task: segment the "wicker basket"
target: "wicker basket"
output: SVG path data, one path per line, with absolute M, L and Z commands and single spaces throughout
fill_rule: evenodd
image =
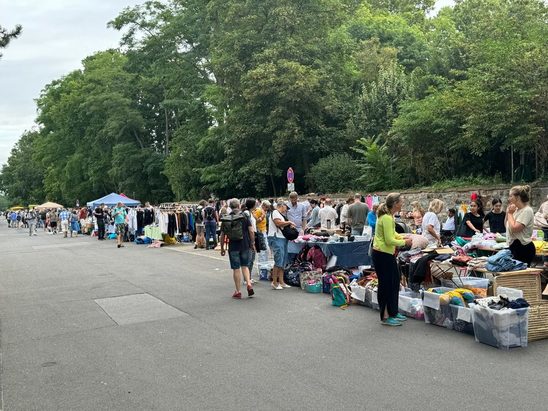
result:
M 548 338 L 548 302 L 545 301 L 539 304 L 531 305 L 529 315 L 528 341 L 535 341 Z
M 542 303 L 540 271 L 538 270 L 533 270 L 525 272 L 505 273 L 497 275 L 494 280 L 493 287 L 493 291 L 494 295 L 497 295 L 497 287 L 501 286 L 518 289 L 523 291 L 524 298 L 532 305 L 538 304 Z

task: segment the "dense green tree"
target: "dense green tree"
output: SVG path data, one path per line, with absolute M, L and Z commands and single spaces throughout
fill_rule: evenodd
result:
M 310 187 L 314 187 L 317 192 L 326 193 L 336 193 L 354 189 L 359 186 L 359 179 L 361 176 L 361 168 L 357 162 L 348 154 L 333 154 L 319 160 L 317 163 L 312 166 L 310 172 L 307 176 L 307 181 Z
M 2 189 L 13 199 L 56 199 L 70 204 L 117 190 L 144 200 L 193 199 L 212 194 L 222 197 L 279 194 L 285 192 L 285 169 L 294 167 L 298 191 L 337 191 L 352 187 L 376 190 L 435 183 L 439 180 L 498 175 L 503 181 L 546 178 L 548 161 L 546 122 L 548 110 L 548 45 L 547 6 L 542 0 L 457 0 L 455 6 L 432 15 L 434 0 L 168 0 L 147 2 L 124 10 L 108 24 L 122 33 L 121 50 L 104 51 L 84 59 L 82 68 L 47 84 L 38 100 L 37 130 L 24 135 L 1 173 Z M 32 164 L 32 173 L 24 169 L 23 164 Z
M 44 197 L 43 184 L 44 169 L 35 159 L 35 153 L 37 149 L 35 142 L 40 135 L 35 130 L 24 134 L 16 144 L 12 151 L 7 163 L 3 165 L 0 177 L 0 190 L 9 195 L 9 198 L 15 202 L 24 204 L 42 202 Z

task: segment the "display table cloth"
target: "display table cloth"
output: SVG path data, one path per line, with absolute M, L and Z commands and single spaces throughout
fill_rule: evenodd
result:
M 358 242 L 345 242 L 341 243 L 335 242 L 328 243 L 320 242 L 303 242 L 297 243 L 293 242 L 289 242 L 288 247 L 288 253 L 298 254 L 304 246 L 306 244 L 311 247 L 317 244 L 328 259 L 332 256 L 336 256 L 337 258 L 336 265 L 349 268 L 364 265 L 371 265 L 371 259 L 369 255 L 370 241 L 362 241 Z

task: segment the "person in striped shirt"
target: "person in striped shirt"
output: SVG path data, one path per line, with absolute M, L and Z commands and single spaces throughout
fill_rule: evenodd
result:
M 59 218 L 61 225 L 61 230 L 63 233 L 65 238 L 67 238 L 70 227 L 70 219 L 71 215 L 70 211 L 66 210 L 67 209 L 62 209 L 62 210 L 59 214 Z

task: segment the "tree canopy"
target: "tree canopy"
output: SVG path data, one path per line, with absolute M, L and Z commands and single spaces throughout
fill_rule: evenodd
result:
M 323 191 L 349 188 L 375 190 L 431 184 L 444 179 L 472 176 L 496 176 L 503 181 L 545 179 L 548 162 L 546 123 L 548 111 L 548 8 L 542 0 L 457 0 L 454 8 L 445 8 L 432 16 L 433 1 L 295 0 L 155 0 L 124 10 L 108 24 L 123 33 L 120 49 L 100 52 L 83 60 L 82 68 L 46 85 L 37 101 L 37 129 L 22 136 L 2 170 L 0 186 L 11 198 L 32 201 L 55 198 L 68 204 L 118 190 L 147 201 L 199 198 L 213 193 L 219 196 L 275 195 L 285 191 L 284 171 L 292 166 L 298 191 Z

